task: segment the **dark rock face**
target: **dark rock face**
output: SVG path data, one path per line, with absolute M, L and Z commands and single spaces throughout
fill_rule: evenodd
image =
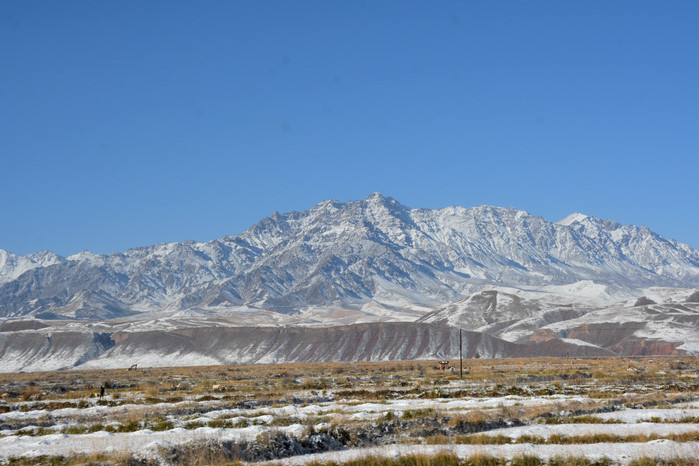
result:
M 362 362 L 404 360 L 459 360 L 459 329 L 440 325 L 402 322 L 395 322 L 318 328 L 273 328 L 203 327 L 164 331 L 118 332 L 112 334 L 64 331 L 38 333 L 29 331 L 0 334 L 0 362 L 15 357 L 16 370 L 37 370 L 43 359 L 53 361 L 51 369 L 65 369 L 89 363 L 87 367 L 128 367 L 137 362 L 139 366 L 166 365 L 187 365 L 207 363 L 233 364 L 301 362 Z M 491 358 L 549 356 L 553 354 L 575 356 L 607 356 L 615 354 L 600 348 L 568 344 L 559 339 L 529 344 L 512 343 L 482 333 L 462 331 L 463 356 L 467 358 L 482 357 Z
M 573 330 L 568 334 L 568 338 L 576 339 L 597 345 L 603 347 L 611 347 L 628 338 L 633 338 L 634 333 L 644 327 L 646 323 L 640 322 L 631 322 L 627 323 L 611 323 L 583 325 Z
M 644 296 L 639 298 L 638 298 L 633 307 L 642 306 L 657 304 L 656 302 Z
M 221 364 L 283 362 L 348 362 L 454 358 L 458 357 L 458 329 L 438 325 L 398 322 L 316 328 L 298 327 L 264 327 L 252 328 L 230 327 L 205 327 L 163 331 L 117 333 L 113 335 L 116 345 L 100 357 L 106 361 L 110 359 L 122 359 L 135 360 L 155 351 L 167 354 L 201 354 L 208 357 L 214 356 Z M 515 344 L 476 332 L 463 332 L 464 356 L 479 354 L 488 357 L 503 357 L 512 353 Z
M 692 303 L 699 303 L 699 291 L 697 291 L 695 292 L 687 298 L 687 302 Z
M 48 327 L 48 324 L 42 322 L 38 320 L 32 319 L 34 320 L 23 320 L 6 322 L 0 325 L 0 332 L 14 332 L 26 330 L 36 330 Z
M 678 352 L 677 347 L 683 343 L 675 342 L 655 341 L 639 339 L 627 339 L 612 347 L 620 354 L 631 356 L 675 356 L 684 354 L 683 350 Z
M 154 322 L 146 322 L 124 331 L 124 320 L 100 324 L 101 332 L 78 331 L 75 322 L 50 323 L 37 321 L 8 322 L 0 326 L 0 369 L 5 372 L 65 369 L 76 367 L 91 368 L 126 368 L 138 363 L 139 367 L 218 364 L 284 363 L 289 362 L 350 362 L 404 360 L 457 360 L 459 356 L 459 328 L 438 323 L 408 322 L 369 323 L 328 327 L 239 327 L 223 325 L 203 325 L 176 328 L 166 323 L 158 330 L 147 330 Z M 546 357 L 593 357 L 685 354 L 681 342 L 664 341 L 661 337 L 641 338 L 637 334 L 648 334 L 645 321 L 582 324 L 567 330 L 538 329 L 528 339 L 517 342 L 507 341 L 484 332 L 461 330 L 463 358 Z M 699 306 L 687 304 L 667 310 L 676 330 L 682 324 L 694 329 L 698 323 Z M 657 319 L 663 316 L 653 311 L 652 316 Z M 95 324 L 86 324 L 81 328 L 91 328 Z M 680 322 L 678 317 L 684 317 L 686 322 Z
M 0 364 L 5 372 L 49 370 L 56 370 L 67 369 L 78 366 L 97 357 L 109 348 L 115 345 L 109 334 L 63 330 L 53 332 L 31 331 L 0 332 Z

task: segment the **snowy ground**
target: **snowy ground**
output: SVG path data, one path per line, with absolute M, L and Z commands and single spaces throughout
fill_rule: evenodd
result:
M 332 413 L 333 422 L 347 422 L 351 420 L 375 420 L 391 411 L 398 416 L 409 410 L 436 410 L 447 413 L 465 413 L 477 409 L 493 409 L 508 406 L 546 406 L 552 403 L 570 401 L 586 401 L 581 397 L 528 397 L 509 396 L 495 398 L 452 400 L 397 400 L 384 403 L 365 403 L 350 405 L 339 402 L 295 406 L 291 405 L 274 408 L 244 409 L 217 409 L 216 403 L 209 403 L 211 410 L 191 418 L 188 422 L 201 422 L 223 418 L 235 421 L 240 416 L 260 424 L 242 428 L 220 428 L 200 427 L 195 429 L 175 428 L 157 432 L 147 429 L 124 433 L 97 432 L 77 435 L 55 434 L 36 436 L 22 435 L 14 431 L 5 431 L 6 436 L 0 437 L 0 458 L 45 456 L 127 452 L 143 458 L 157 458 L 159 450 L 165 447 L 203 441 L 253 441 L 261 434 L 275 430 L 294 436 L 301 436 L 308 426 L 297 423 L 287 426 L 272 426 L 274 420 L 289 417 L 301 419 Z M 496 445 L 464 445 L 428 446 L 394 445 L 378 448 L 364 448 L 284 459 L 285 464 L 302 464 L 313 461 L 345 461 L 371 455 L 395 456 L 404 454 L 449 451 L 463 458 L 476 454 L 498 456 L 508 458 L 524 454 L 548 458 L 559 456 L 583 456 L 592 459 L 604 456 L 615 462 L 623 463 L 642 456 L 699 458 L 699 442 L 680 443 L 669 440 L 657 440 L 645 443 L 606 443 L 602 445 L 536 445 L 528 444 Z M 552 425 L 538 424 L 491 430 L 484 433 L 490 436 L 503 435 L 515 439 L 526 435 L 547 438 L 553 435 L 575 436 L 601 434 L 622 436 L 640 435 L 664 437 L 675 434 L 699 433 L 699 423 L 641 422 L 646 419 L 679 420 L 699 417 L 699 408 L 678 408 L 674 409 L 631 409 L 597 414 L 600 419 L 621 421 L 621 424 L 564 424 Z M 95 406 L 81 410 L 74 408 L 56 410 L 16 411 L 0 414 L 0 422 L 45 420 L 50 417 L 60 426 L 67 420 L 80 416 L 83 421 L 144 408 L 136 405 L 124 405 L 116 407 Z M 146 409 L 169 410 L 188 402 L 145 407 Z
M 628 409 L 614 412 L 597 414 L 597 417 L 607 420 L 613 419 L 621 421 L 625 423 L 655 420 L 669 421 L 672 420 L 676 421 L 691 418 L 699 419 L 699 409 L 695 408 L 679 409 L 655 409 L 649 408 L 647 409 Z
M 615 464 L 626 464 L 637 458 L 650 457 L 658 460 L 676 458 L 699 459 L 699 442 L 682 443 L 666 440 L 659 440 L 646 443 L 592 444 L 570 445 L 543 445 L 523 444 L 501 445 L 396 445 L 308 455 L 284 459 L 284 465 L 302 465 L 314 462 L 334 461 L 338 463 L 370 457 L 382 457 L 397 458 L 408 454 L 427 455 L 435 455 L 443 452 L 456 454 L 461 459 L 477 456 L 494 456 L 509 460 L 522 455 L 534 456 L 544 461 L 559 457 L 584 457 L 592 461 L 607 458 Z
M 302 365 L 220 369 L 215 366 L 179 373 L 175 370 L 156 369 L 139 372 L 101 372 L 100 376 L 118 386 L 101 403 L 89 393 L 67 391 L 74 374 L 19 375 L 0 381 L 0 464 L 15 458 L 64 457 L 103 455 L 126 455 L 166 465 L 167 451 L 223 443 L 272 445 L 275 436 L 297 443 L 293 455 L 269 445 L 268 457 L 227 458 L 260 461 L 271 457 L 286 465 L 328 461 L 341 462 L 367 457 L 448 452 L 466 458 L 475 455 L 491 455 L 507 459 L 529 454 L 544 460 L 556 457 L 583 456 L 592 461 L 604 457 L 622 465 L 640 457 L 699 459 L 699 393 L 695 376 L 695 359 L 680 365 L 671 360 L 561 361 L 482 361 L 480 368 L 472 362 L 468 380 L 430 370 L 431 366 L 347 365 L 326 366 Z M 604 363 L 604 374 L 597 380 L 581 370 Z M 607 440 L 581 441 L 564 442 L 561 438 L 607 436 Z M 470 445 L 469 437 L 475 435 L 491 439 Z M 319 439 L 312 449 L 306 441 L 314 435 Z M 354 440 L 343 445 L 336 441 L 344 436 Z M 345 434 L 330 438 L 340 428 Z
M 608 434 L 622 437 L 636 435 L 649 435 L 665 436 L 676 434 L 692 433 L 699 432 L 699 424 L 671 424 L 649 423 L 637 423 L 635 424 L 571 424 L 549 425 L 533 425 L 491 430 L 484 434 L 490 436 L 503 435 L 514 439 L 524 436 L 532 436 L 548 438 L 554 435 L 569 436 L 567 437 L 601 434 Z
M 158 448 L 190 442 L 208 440 L 224 441 L 231 440 L 254 440 L 259 434 L 270 429 L 262 426 L 252 426 L 247 428 L 231 429 L 202 427 L 192 430 L 180 428 L 157 432 L 146 429 L 130 433 L 111 433 L 102 431 L 89 434 L 79 435 L 56 434 L 36 437 L 12 435 L 0 439 L 0 458 L 4 458 L 24 456 L 33 457 L 48 455 L 57 455 L 66 456 L 82 453 L 90 455 L 99 452 L 128 452 L 145 458 L 156 457 Z M 300 425 L 277 428 L 292 435 L 301 433 L 305 427 Z
M 411 453 L 426 453 L 443 451 L 454 452 L 462 458 L 478 454 L 510 458 L 524 454 L 538 456 L 543 459 L 559 456 L 584 456 L 590 459 L 608 458 L 615 462 L 625 463 L 632 459 L 647 456 L 659 458 L 683 457 L 699 459 L 699 442 L 680 443 L 668 440 L 656 440 L 645 443 L 614 443 L 575 445 L 538 445 L 528 444 L 496 445 L 448 445 L 444 446 L 426 445 L 415 446 L 405 445 L 396 445 L 308 455 L 283 460 L 287 464 L 303 464 L 314 461 L 346 461 L 371 455 L 396 456 Z M 67 456 L 78 453 L 93 454 L 97 452 L 130 452 L 140 457 L 157 457 L 158 449 L 175 444 L 206 440 L 224 441 L 229 440 L 254 439 L 266 429 L 260 425 L 241 429 L 225 429 L 199 428 L 195 430 L 175 429 L 162 432 L 143 430 L 131 433 L 115 434 L 104 432 L 82 435 L 50 435 L 38 437 L 10 436 L 0 439 L 0 451 L 3 458 L 24 456 L 61 455 Z M 621 435 L 637 433 L 664 435 L 669 433 L 698 432 L 699 425 L 681 425 L 640 424 L 633 426 L 625 426 L 619 431 L 619 426 L 597 425 L 575 425 L 541 426 L 493 431 L 515 437 L 524 434 L 549 436 L 554 433 L 573 435 L 592 433 L 609 432 Z M 279 429 L 292 435 L 301 433 L 306 427 L 297 424 Z

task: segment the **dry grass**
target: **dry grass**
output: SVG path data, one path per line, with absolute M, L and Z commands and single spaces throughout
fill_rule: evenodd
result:
M 148 397 L 162 397 L 166 394 L 188 393 L 230 395 L 286 395 L 290 389 L 312 392 L 343 389 L 352 390 L 362 388 L 364 397 L 368 399 L 375 393 L 381 398 L 388 392 L 409 393 L 426 398 L 432 392 L 444 391 L 447 395 L 454 391 L 452 385 L 459 384 L 458 396 L 541 395 L 540 391 L 594 394 L 597 389 L 603 398 L 609 398 L 609 385 L 622 389 L 640 386 L 640 376 L 644 385 L 661 384 L 670 397 L 677 397 L 696 388 L 697 357 L 656 358 L 652 359 L 615 358 L 583 359 L 548 358 L 491 360 L 483 359 L 466 360 L 463 383 L 455 374 L 435 370 L 436 361 L 411 361 L 380 363 L 305 363 L 277 365 L 216 366 L 109 370 L 0 374 L 0 389 L 14 401 L 39 396 L 59 397 L 64 399 L 85 398 L 99 391 L 99 387 L 106 382 L 113 388 L 107 390 L 108 394 L 120 393 L 127 397 L 140 389 Z M 654 391 L 646 394 L 639 392 L 634 402 L 661 401 L 665 394 Z
M 341 364 L 337 363 L 265 365 L 218 366 L 0 374 L 0 412 L 15 410 L 47 410 L 46 415 L 27 422 L 13 421 L 12 425 L 0 425 L 0 431 L 27 429 L 30 435 L 53 433 L 51 419 L 56 411 L 67 408 L 83 408 L 97 404 L 111 407 L 106 414 L 76 415 L 67 421 L 63 433 L 78 435 L 99 430 L 130 431 L 145 427 L 158 431 L 176 427 L 195 428 L 204 426 L 230 428 L 258 424 L 259 410 L 285 406 L 301 407 L 331 400 L 350 407 L 369 402 L 382 406 L 375 420 L 356 419 L 339 407 L 311 416 L 288 415 L 261 422 L 271 428 L 297 423 L 310 426 L 322 423 L 342 426 L 358 439 L 360 431 L 379 425 L 390 434 L 376 441 L 388 443 L 480 444 L 513 442 L 510 438 L 468 434 L 502 426 L 505 420 L 516 423 L 546 423 L 599 422 L 594 416 L 599 411 L 627 407 L 669 407 L 680 401 L 696 399 L 699 394 L 699 358 L 692 357 L 571 359 L 547 358 L 491 360 L 479 359 L 465 361 L 463 381 L 455 374 L 436 370 L 437 361 Z M 420 407 L 393 412 L 390 401 L 503 397 L 514 395 L 496 408 L 444 410 Z M 189 464 L 214 464 L 234 460 L 215 449 L 211 451 L 182 451 Z M 511 401 L 544 395 L 574 395 L 588 398 L 581 401 L 551 399 L 550 403 L 528 405 Z M 231 409 L 256 410 L 255 414 L 225 415 L 201 418 L 203 412 Z M 108 386 L 105 399 L 98 402 L 95 397 L 101 385 Z M 584 443 L 590 439 L 565 437 L 554 441 Z M 675 436 L 674 441 L 699 441 L 694 437 Z

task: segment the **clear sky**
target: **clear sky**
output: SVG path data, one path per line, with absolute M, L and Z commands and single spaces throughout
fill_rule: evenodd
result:
M 519 208 L 555 221 L 575 211 L 628 224 L 646 225 L 660 234 L 699 247 L 699 1 L 685 1 L 339 1 L 46 1 L 4 0 L 0 5 L 0 248 L 20 254 L 47 249 L 66 256 L 86 249 L 104 254 L 137 246 L 190 239 L 205 241 L 241 232 L 275 211 L 305 210 L 326 199 L 357 200 L 377 190 L 411 207 L 475 206 L 485 204 Z

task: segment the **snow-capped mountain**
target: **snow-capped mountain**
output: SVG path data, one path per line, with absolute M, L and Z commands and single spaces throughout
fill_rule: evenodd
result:
M 49 251 L 20 257 L 0 250 L 0 371 L 143 365 L 307 361 L 356 361 L 451 358 L 458 354 L 459 329 L 467 331 L 467 355 L 489 357 L 558 355 L 581 356 L 699 354 L 699 252 L 686 245 L 662 237 L 644 227 L 628 226 L 575 213 L 555 223 L 524 211 L 486 206 L 470 208 L 412 209 L 377 193 L 364 200 L 344 203 L 327 200 L 304 212 L 276 213 L 240 234 L 204 243 L 190 241 L 157 245 L 104 256 L 85 251 L 63 259 Z
M 699 252 L 682 243 L 666 239 L 644 227 L 624 226 L 612 221 L 574 214 L 556 224 L 521 210 L 484 206 L 471 208 L 451 207 L 436 210 L 407 208 L 395 200 L 376 193 L 361 201 L 347 202 L 325 201 L 305 212 L 275 213 L 241 234 L 203 243 L 189 241 L 134 249 L 106 256 L 83 252 L 64 259 L 48 252 L 19 257 L 0 250 L 0 316 L 11 317 L 34 315 L 102 319 L 149 311 L 212 311 L 251 307 L 286 314 L 317 307 L 398 309 L 416 318 L 444 304 L 467 298 L 472 292 L 495 286 L 534 288 L 568 285 L 586 281 L 617 291 L 657 286 L 699 287 Z
M 16 279 L 26 271 L 39 267 L 44 267 L 63 262 L 63 258 L 49 251 L 43 251 L 24 256 L 16 255 L 0 249 L 0 284 Z

